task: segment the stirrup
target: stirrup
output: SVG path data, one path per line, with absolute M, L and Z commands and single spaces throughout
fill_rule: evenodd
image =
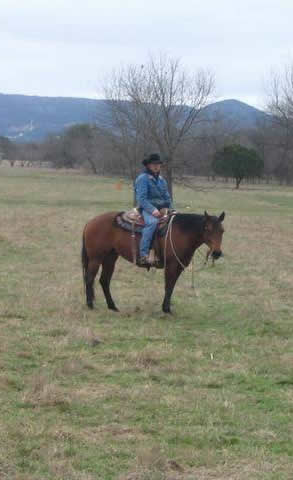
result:
M 138 265 L 143 266 L 150 266 L 150 264 L 148 256 L 143 256 L 139 258 L 138 261 Z

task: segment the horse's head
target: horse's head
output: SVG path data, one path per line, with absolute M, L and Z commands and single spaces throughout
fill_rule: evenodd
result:
M 205 211 L 204 214 L 204 243 L 209 247 L 211 251 L 212 257 L 215 260 L 222 256 L 222 252 L 221 248 L 222 238 L 224 231 L 224 227 L 223 229 L 222 223 L 225 217 L 225 212 L 222 212 L 219 217 L 211 216 Z

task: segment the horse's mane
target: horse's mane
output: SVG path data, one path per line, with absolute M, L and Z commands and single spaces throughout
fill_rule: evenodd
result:
M 203 233 L 205 222 L 205 215 L 195 214 L 181 213 L 177 213 L 173 221 L 173 224 L 176 224 L 181 230 L 186 232 L 191 231 L 196 231 L 199 233 Z

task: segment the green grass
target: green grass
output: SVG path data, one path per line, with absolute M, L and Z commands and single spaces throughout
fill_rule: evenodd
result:
M 292 479 L 293 449 L 292 431 L 293 397 L 293 325 L 292 318 L 293 256 L 292 190 L 287 188 L 260 185 L 242 186 L 238 192 L 230 184 L 195 181 L 194 189 L 175 188 L 176 209 L 188 212 L 226 213 L 223 247 L 225 257 L 217 262 L 215 267 L 202 268 L 203 256 L 199 253 L 195 255 L 195 291 L 191 287 L 191 270 L 186 271 L 179 280 L 173 295 L 173 317 L 162 314 L 163 276 L 161 271 L 146 273 L 119 259 L 112 282 L 113 297 L 122 312 L 116 313 L 108 311 L 98 283 L 96 287 L 96 309 L 90 312 L 85 306 L 80 264 L 81 232 L 86 221 L 95 215 L 108 210 L 122 210 L 132 205 L 130 183 L 122 180 L 122 190 L 117 188 L 117 180 L 54 171 L 0 168 L 1 227 L 0 232 L 0 478 L 12 480 L 168 480 L 243 479 L 278 480 Z

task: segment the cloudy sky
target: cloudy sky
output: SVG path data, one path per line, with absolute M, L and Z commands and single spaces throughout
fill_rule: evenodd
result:
M 265 96 L 265 83 L 270 71 L 292 62 L 293 56 L 293 0 L 171 0 L 0 0 L 0 55 L 1 63 L 0 92 L 48 96 L 96 97 L 100 95 L 99 84 L 109 72 L 123 64 L 144 63 L 150 55 L 165 53 L 174 58 L 180 58 L 182 65 L 189 71 L 195 71 L 200 68 L 211 70 L 215 74 L 218 98 L 235 98 L 257 106 L 262 106 Z

